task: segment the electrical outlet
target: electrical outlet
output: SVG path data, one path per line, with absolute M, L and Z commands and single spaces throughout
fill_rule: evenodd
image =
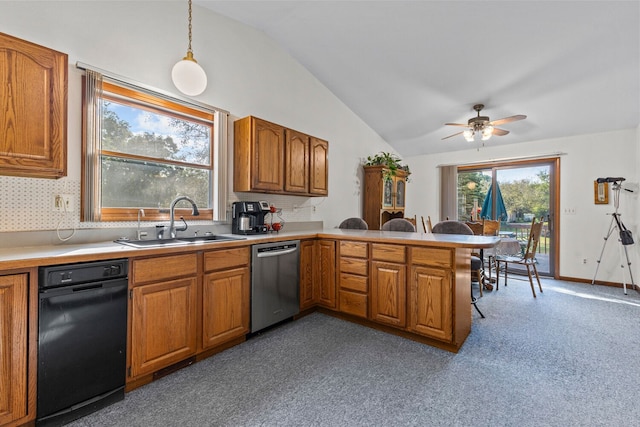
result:
M 583 258 L 582 262 L 583 264 L 587 264 L 587 258 Z
M 66 194 L 55 194 L 53 202 L 53 210 L 56 212 L 73 212 L 74 208 L 75 208 L 74 203 L 74 199 L 72 195 Z

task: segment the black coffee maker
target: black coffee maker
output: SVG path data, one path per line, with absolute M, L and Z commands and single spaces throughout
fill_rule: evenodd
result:
M 264 201 L 260 201 L 258 202 L 234 202 L 232 205 L 232 233 L 246 235 L 267 233 L 267 228 L 265 224 L 265 214 L 269 212 L 270 208 L 268 203 Z

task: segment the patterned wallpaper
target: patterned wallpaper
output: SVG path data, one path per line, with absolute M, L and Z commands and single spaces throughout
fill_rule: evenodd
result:
M 80 181 L 67 178 L 62 178 L 57 180 L 0 176 L 0 232 L 28 231 L 64 229 L 118 228 L 135 227 L 136 222 L 114 222 L 96 223 L 80 222 Z M 229 192 L 228 217 L 230 222 L 230 206 L 233 201 L 252 201 L 265 200 L 281 209 L 284 222 L 296 222 L 315 221 L 319 220 L 319 207 L 325 198 L 309 198 L 293 196 Z M 54 207 L 55 194 L 70 194 L 73 198 L 73 210 L 69 212 L 55 212 Z M 195 221 L 194 224 L 206 224 L 211 222 L 205 221 Z

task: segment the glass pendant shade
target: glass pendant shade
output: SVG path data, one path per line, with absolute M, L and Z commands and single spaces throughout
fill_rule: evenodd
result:
M 198 64 L 193 55 L 192 48 L 192 1 L 188 0 L 188 47 L 186 56 L 180 61 L 175 64 L 171 72 L 172 80 L 177 89 L 184 94 L 190 96 L 195 96 L 200 94 L 206 89 L 207 83 L 207 77 L 205 72 L 202 67 Z
M 200 94 L 206 89 L 207 83 L 207 77 L 205 72 L 201 66 L 196 62 L 191 52 L 187 52 L 187 56 L 175 64 L 171 73 L 173 82 L 177 89 L 186 95 L 192 96 L 196 96 Z
M 471 129 L 468 129 L 463 132 L 463 135 L 467 142 L 473 142 L 474 140 L 474 136 L 475 132 Z
M 489 125 L 484 128 L 482 132 L 482 140 L 484 141 L 490 139 L 493 133 L 493 126 L 491 126 Z

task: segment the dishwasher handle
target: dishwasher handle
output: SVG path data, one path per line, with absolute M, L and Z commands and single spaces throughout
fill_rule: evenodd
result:
M 277 250 L 273 250 L 262 252 L 259 251 L 257 255 L 258 258 L 265 258 L 270 257 L 281 256 L 293 253 L 297 251 L 298 250 L 297 246 L 294 247 L 289 249 Z

